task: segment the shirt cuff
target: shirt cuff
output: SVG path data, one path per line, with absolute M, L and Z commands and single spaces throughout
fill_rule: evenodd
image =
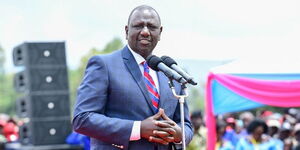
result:
M 182 143 L 182 141 L 178 142 L 180 143 L 173 142 L 175 146 L 176 149 L 182 149 L 183 148 Z
M 131 133 L 130 140 L 131 141 L 135 141 L 140 139 L 141 137 L 140 138 L 140 133 L 141 121 L 134 121 L 134 122 Z
M 182 141 L 178 142 L 174 142 L 174 144 L 182 144 Z

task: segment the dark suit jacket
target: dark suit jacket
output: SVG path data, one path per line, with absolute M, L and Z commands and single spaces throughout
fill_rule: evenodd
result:
M 106 55 L 100 55 L 92 57 L 88 62 L 84 78 L 78 89 L 78 94 L 77 101 L 75 106 L 73 122 L 73 129 L 77 132 L 84 134 L 91 137 L 91 150 L 111 150 L 118 149 L 143 150 L 153 150 L 155 145 L 160 150 L 167 150 L 168 146 L 153 143 L 149 142 L 145 139 L 141 139 L 136 141 L 129 141 L 134 121 L 141 121 L 155 114 L 142 74 L 132 54 L 126 46 L 122 49 Z M 167 116 L 180 125 L 180 109 L 178 100 L 173 95 L 168 85 L 168 79 L 162 72 L 158 72 L 158 76 L 160 92 L 160 102 L 159 107 L 164 109 Z M 191 141 L 193 134 L 187 106 L 185 105 L 185 116 L 186 144 Z M 180 89 L 180 84 L 175 85 L 178 93 Z

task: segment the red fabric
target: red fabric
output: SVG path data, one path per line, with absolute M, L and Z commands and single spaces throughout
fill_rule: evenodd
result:
M 19 135 L 18 134 L 18 126 L 11 122 L 10 122 L 6 123 L 6 124 L 3 129 L 3 133 L 8 142 L 14 141 L 18 139 Z

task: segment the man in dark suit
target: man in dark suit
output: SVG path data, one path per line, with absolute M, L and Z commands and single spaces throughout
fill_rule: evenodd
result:
M 74 113 L 73 124 L 73 129 L 77 132 L 91 137 L 91 150 L 112 150 L 116 149 L 143 150 L 167 150 L 171 149 L 172 145 L 180 146 L 182 138 L 180 119 L 180 106 L 178 100 L 174 96 L 168 85 L 169 79 L 161 72 L 157 72 L 148 68 L 144 61 L 152 52 L 160 39 L 162 28 L 160 18 L 157 12 L 150 6 L 143 5 L 135 8 L 131 13 L 128 20 L 128 25 L 125 26 L 126 36 L 128 43 L 123 49 L 114 52 L 110 54 L 94 56 L 89 60 L 83 80 L 78 89 L 78 95 Z M 193 134 L 187 105 L 185 103 L 185 132 L 187 145 L 191 141 Z M 175 88 L 178 93 L 181 91 L 180 84 L 176 83 Z M 146 75 L 148 80 L 146 81 Z

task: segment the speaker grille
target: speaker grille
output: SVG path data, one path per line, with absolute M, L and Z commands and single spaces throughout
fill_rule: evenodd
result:
M 64 144 L 67 136 L 71 133 L 70 114 L 69 92 L 67 68 L 65 54 L 65 44 L 62 42 L 27 42 L 18 46 L 13 49 L 13 61 L 16 66 L 24 66 L 23 70 L 14 75 L 14 86 L 16 90 L 24 95 L 16 101 L 18 115 L 26 121 L 20 128 L 19 132 L 20 134 L 20 142 L 24 145 L 32 146 L 37 145 L 47 145 Z
M 54 65 L 66 65 L 65 44 L 62 42 L 48 42 L 46 43 L 24 43 L 18 46 L 13 49 L 13 61 L 16 66 L 20 66 L 24 65 L 26 66 L 47 65 L 49 64 Z

